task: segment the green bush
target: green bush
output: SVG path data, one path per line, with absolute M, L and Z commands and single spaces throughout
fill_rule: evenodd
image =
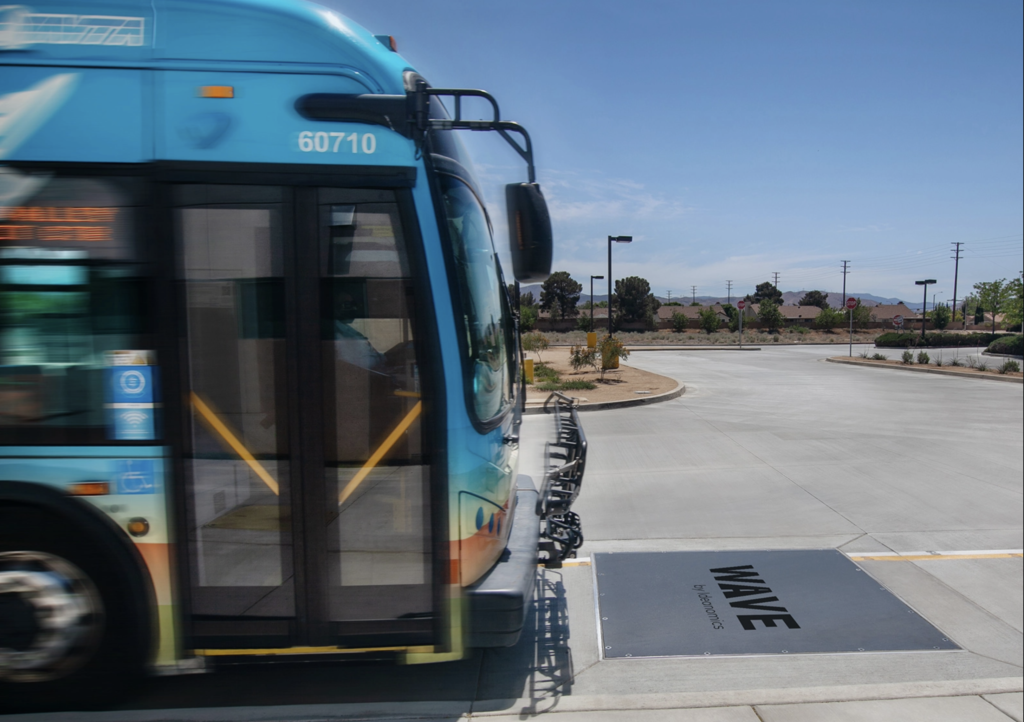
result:
M 960 367 L 964 365 L 958 358 L 954 358 L 949 362 L 951 366 L 956 367 Z
M 701 310 L 699 314 L 699 326 L 709 335 L 717 331 L 721 324 L 720 320 L 717 314 L 713 309 L 709 307 Z
M 686 316 L 677 312 L 672 314 L 671 321 L 672 328 L 676 332 L 683 332 L 687 329 L 688 321 Z
M 601 355 L 601 377 L 603 381 L 605 371 L 613 367 L 616 359 L 623 361 L 627 359 L 630 353 L 621 341 L 611 336 L 605 336 L 599 343 L 598 349 Z
M 920 351 L 917 356 L 917 363 L 921 365 L 925 365 L 930 363 L 930 357 L 925 351 Z
M 987 362 L 983 361 L 979 361 L 976 366 L 977 370 L 984 371 L 988 370 L 988 366 Z
M 1020 335 L 1004 335 L 990 343 L 987 349 L 990 353 L 994 353 L 1019 356 L 1024 356 L 1024 336 Z
M 576 379 L 563 382 L 561 385 L 561 390 L 592 390 L 596 388 L 596 384 L 589 381 Z
M 923 340 L 919 334 L 889 332 L 876 337 L 875 342 L 876 347 L 893 348 L 908 348 L 927 347 L 931 348 L 944 347 L 968 347 L 987 346 L 995 340 L 1011 337 L 1007 334 L 995 336 L 989 333 L 973 333 L 965 334 L 943 333 L 926 333 Z
M 830 331 L 842 325 L 846 314 L 839 310 L 828 308 L 823 308 L 815 318 L 815 326 L 820 329 Z
M 590 317 L 588 313 L 584 312 L 577 319 L 577 329 L 581 331 L 588 332 L 594 331 L 593 330 L 595 323 Z
M 908 365 L 913 364 L 913 352 L 907 350 L 902 353 L 901 359 L 903 364 Z
M 802 335 L 808 334 L 810 331 L 810 329 L 804 326 L 794 326 L 789 329 L 791 333 L 796 333 Z
M 521 332 L 527 332 L 531 331 L 535 328 L 538 318 L 538 313 L 537 309 L 531 306 L 523 306 L 520 310 L 520 328 Z
M 871 357 L 875 360 L 888 360 L 887 356 L 881 353 L 876 353 Z
M 1002 374 L 1013 372 L 1017 373 L 1021 371 L 1020 365 L 1016 360 L 1006 359 L 999 368 L 999 372 Z
M 541 362 L 534 364 L 534 374 L 535 382 L 549 382 L 556 383 L 560 382 L 560 377 L 557 371 L 554 369 Z

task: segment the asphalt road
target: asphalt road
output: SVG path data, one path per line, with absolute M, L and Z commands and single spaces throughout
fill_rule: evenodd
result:
M 374 664 L 316 664 L 224 670 L 214 674 L 156 679 L 116 711 L 46 716 L 47 720 L 333 719 L 372 716 L 456 720 L 471 712 L 511 720 L 550 710 L 568 720 L 734 720 L 871 719 L 1020 720 L 1024 622 L 1022 559 L 991 554 L 1024 547 L 1024 410 L 1021 385 L 825 363 L 839 349 L 824 347 L 766 348 L 758 352 L 634 352 L 628 363 L 685 382 L 686 395 L 661 404 L 582 415 L 590 446 L 585 488 L 577 504 L 587 538 L 581 558 L 612 552 L 763 549 L 837 549 L 856 558 L 920 551 L 946 553 L 924 559 L 857 561 L 861 568 L 964 648 L 949 652 L 640 659 L 603 659 L 599 649 L 593 568 L 588 562 L 538 573 L 538 601 L 519 646 L 486 652 L 457 663 L 416 668 Z M 526 417 L 523 437 L 541 441 L 551 425 L 550 417 Z M 524 449 L 524 466 L 537 468 L 542 462 L 535 449 Z

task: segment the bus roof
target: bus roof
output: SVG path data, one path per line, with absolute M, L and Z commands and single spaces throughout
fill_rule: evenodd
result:
M 301 0 L 101 0 L 96 2 L 40 0 L 29 4 L 0 7 L 0 65 L 84 65 L 108 67 L 161 67 L 185 69 L 212 68 L 237 68 L 241 64 L 274 64 L 283 72 L 316 66 L 324 70 L 339 66 L 356 75 L 371 93 L 404 94 L 403 71 L 411 69 L 408 62 L 360 25 L 332 10 Z

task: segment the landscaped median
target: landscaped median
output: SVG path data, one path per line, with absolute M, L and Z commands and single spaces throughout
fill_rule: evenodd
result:
M 676 398 L 686 391 L 683 384 L 673 379 L 619 363 L 619 368 L 602 371 L 591 367 L 573 368 L 570 358 L 571 349 L 557 346 L 532 355 L 540 357 L 534 362 L 534 382 L 527 385 L 527 413 L 541 413 L 545 401 L 554 390 L 569 396 L 579 398 L 580 410 L 594 410 L 642 405 Z
M 927 353 L 905 351 L 899 358 L 894 359 L 886 358 L 884 354 L 877 353 L 872 357 L 829 357 L 827 361 L 836 363 L 919 372 L 1020 383 L 1024 381 L 1019 362 L 1007 359 L 999 363 L 991 363 L 969 356 L 962 360 L 958 358 L 952 362 L 939 358 L 938 363 L 934 363 Z

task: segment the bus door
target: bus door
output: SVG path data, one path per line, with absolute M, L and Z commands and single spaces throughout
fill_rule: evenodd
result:
M 181 450 L 185 507 L 183 539 L 187 552 L 191 645 L 198 649 L 223 650 L 277 647 L 419 645 L 434 642 L 434 582 L 428 457 L 420 373 L 421 323 L 415 316 L 414 287 L 400 190 L 191 184 L 174 187 L 174 232 L 177 244 L 186 409 Z

